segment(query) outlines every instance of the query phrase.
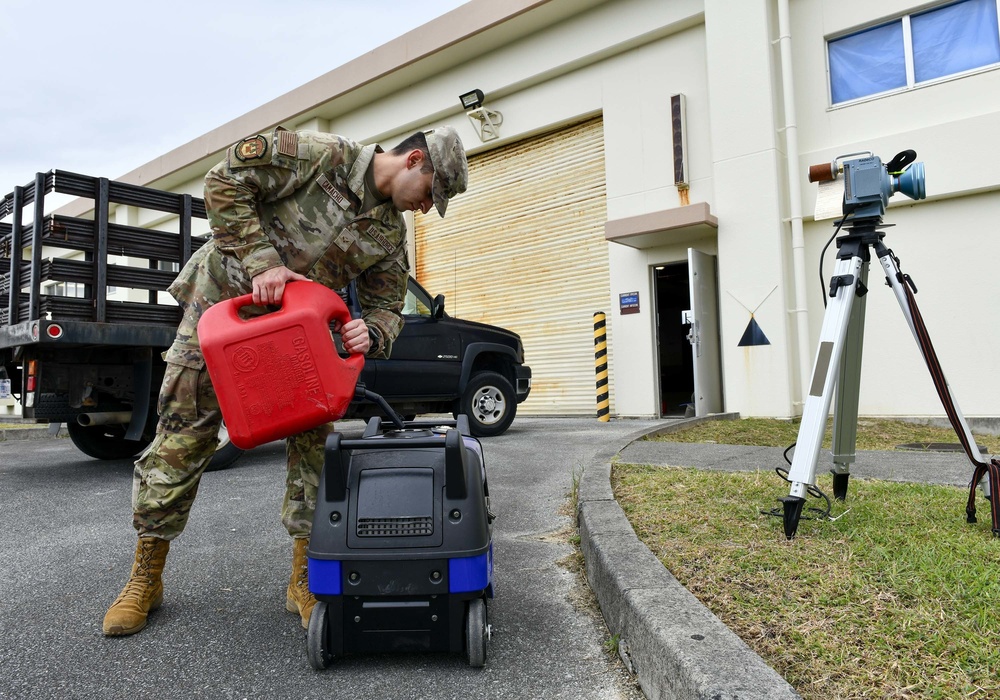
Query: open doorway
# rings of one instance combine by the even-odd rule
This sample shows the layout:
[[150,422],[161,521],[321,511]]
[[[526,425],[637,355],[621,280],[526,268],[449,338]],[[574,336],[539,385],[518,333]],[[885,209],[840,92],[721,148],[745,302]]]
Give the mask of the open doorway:
[[656,329],[659,377],[660,415],[666,417],[693,415],[694,373],[691,345],[688,339],[688,326],[684,324],[683,312],[691,308],[689,266],[686,261],[654,267],[654,279],[657,319]]

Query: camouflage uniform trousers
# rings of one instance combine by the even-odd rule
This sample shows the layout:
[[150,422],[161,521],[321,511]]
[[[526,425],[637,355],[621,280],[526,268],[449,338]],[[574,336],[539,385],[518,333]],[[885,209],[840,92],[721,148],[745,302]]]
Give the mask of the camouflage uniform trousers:
[[[168,363],[160,393],[158,408],[160,417],[154,441],[135,464],[133,480],[133,524],[140,536],[152,536],[167,540],[176,538],[185,527],[205,468],[215,452],[222,417],[217,397],[203,363],[187,363],[196,366]],[[293,538],[309,537],[316,503],[319,477],[323,464],[326,438],[334,428],[330,423],[286,439],[287,466],[286,487],[281,514],[282,523]]]

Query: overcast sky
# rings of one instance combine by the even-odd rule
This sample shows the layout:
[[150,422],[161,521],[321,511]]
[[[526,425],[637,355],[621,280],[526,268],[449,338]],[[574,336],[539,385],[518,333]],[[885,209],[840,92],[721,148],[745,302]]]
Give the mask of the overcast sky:
[[247,0],[236,3],[209,0],[0,0],[0,197],[33,180],[35,172],[61,169],[113,179],[463,4],[466,0]]

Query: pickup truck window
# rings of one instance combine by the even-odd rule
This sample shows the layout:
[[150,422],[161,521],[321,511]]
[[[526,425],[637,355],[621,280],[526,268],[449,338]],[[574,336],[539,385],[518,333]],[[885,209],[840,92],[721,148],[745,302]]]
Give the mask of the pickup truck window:
[[402,311],[403,315],[410,316],[420,316],[427,317],[431,316],[431,300],[423,294],[421,290],[417,289],[410,285],[407,290]]

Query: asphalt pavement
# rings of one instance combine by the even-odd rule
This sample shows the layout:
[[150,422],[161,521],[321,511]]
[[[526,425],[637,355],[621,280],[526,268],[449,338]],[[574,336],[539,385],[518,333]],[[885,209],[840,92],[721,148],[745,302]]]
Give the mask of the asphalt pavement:
[[[506,435],[483,440],[493,508],[498,514],[494,532],[496,597],[489,608],[493,633],[485,669],[470,669],[458,655],[352,655],[317,673],[306,662],[305,633],[283,606],[292,548],[279,521],[285,456],[280,442],[249,451],[232,469],[205,475],[188,529],[172,546],[164,576],[165,602],[144,631],[130,638],[108,639],[101,634],[102,615],[127,578],[134,546],[130,507],[131,463],[92,461],[44,429],[8,432],[0,455],[0,698],[316,698],[642,698],[716,698],[728,700],[799,698],[792,688],[678,583],[636,536],[610,491],[611,461],[732,470],[769,470],[783,463],[780,449],[647,441],[642,438],[692,421],[612,420],[519,417]],[[964,485],[972,472],[962,452],[861,452],[852,472],[856,477]],[[599,612],[567,562],[573,521],[565,506],[574,482],[578,482],[578,516],[587,577],[600,606]],[[610,659],[603,648],[614,634],[622,663]],[[361,431],[359,421],[340,425],[349,438]]]
[[[229,470],[205,474],[187,530],[172,545],[164,573],[165,599],[145,630],[128,638],[105,638],[101,631],[102,616],[128,578],[136,537],[131,525],[131,462],[101,462],[81,455],[67,438],[0,441],[0,698],[144,699],[153,697],[270,700],[317,698],[542,698],[634,700],[643,696],[620,662],[607,656],[604,646],[610,636],[577,573],[563,563],[574,551],[569,541],[574,519],[567,506],[575,477],[604,445],[622,446],[623,435],[657,426],[660,422],[519,417],[505,435],[483,440],[495,520],[495,597],[488,611],[493,630],[485,669],[471,669],[458,654],[394,654],[349,656],[318,673],[307,663],[305,630],[283,607],[292,547],[279,519],[284,473],[283,444],[274,443],[252,450]],[[349,437],[361,430],[360,422],[341,426]]]

